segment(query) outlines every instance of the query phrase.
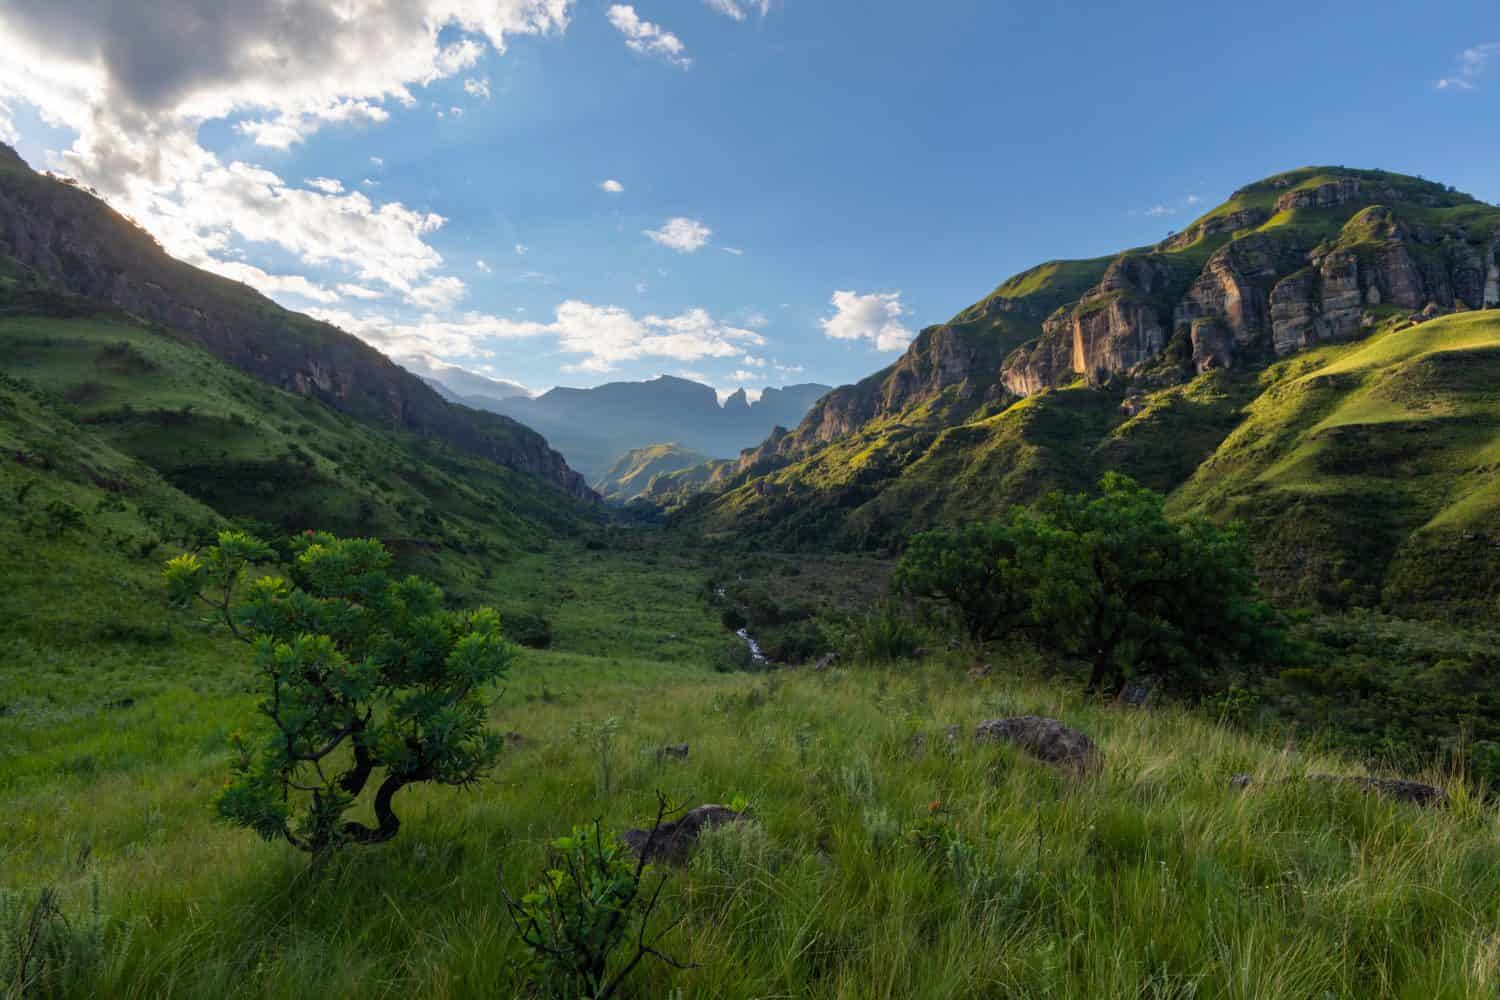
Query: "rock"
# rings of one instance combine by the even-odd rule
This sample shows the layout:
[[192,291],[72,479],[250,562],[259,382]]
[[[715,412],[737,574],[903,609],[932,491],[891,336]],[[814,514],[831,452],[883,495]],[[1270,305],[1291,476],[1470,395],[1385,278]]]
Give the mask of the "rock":
[[669,744],[660,748],[659,755],[685,761],[689,756],[690,748],[687,742],[673,744]]
[[513,731],[509,731],[504,734],[504,741],[507,747],[518,749],[524,747],[531,745],[536,741],[518,732]]
[[1311,188],[1301,188],[1289,191],[1278,198],[1274,208],[1276,213],[1308,208],[1322,208],[1338,206],[1359,198],[1362,184],[1358,178],[1345,177]]
[[708,804],[693,809],[674,822],[664,823],[655,831],[636,829],[627,830],[620,838],[638,856],[650,861],[661,861],[672,864],[683,864],[688,860],[699,836],[705,829],[744,821],[745,815],[722,805]]
[[1251,775],[1242,773],[1233,775],[1229,780],[1229,784],[1232,788],[1243,789],[1250,787],[1254,781]]
[[961,736],[963,728],[961,724],[950,724],[945,729],[945,736],[950,744],[956,744]]
[[1136,708],[1144,708],[1149,705],[1153,697],[1155,688],[1151,685],[1143,683],[1134,683],[1126,686],[1120,693],[1117,700],[1120,704]]
[[989,663],[978,661],[967,670],[968,677],[973,680],[978,680],[989,677],[993,673],[993,668]]
[[1446,805],[1448,798],[1445,791],[1434,786],[1409,780],[1325,774],[1308,774],[1307,781],[1318,782],[1352,784],[1367,792],[1375,792],[1396,800],[1411,803],[1422,807]]
[[976,731],[976,739],[983,741],[995,740],[1010,743],[1041,760],[1082,774],[1097,769],[1102,763],[1102,754],[1089,736],[1054,719],[1035,716],[1023,716],[1003,719],[990,720],[980,723]]
[[830,668],[838,662],[838,657],[836,653],[828,653],[819,658],[813,665],[813,670],[821,672]]

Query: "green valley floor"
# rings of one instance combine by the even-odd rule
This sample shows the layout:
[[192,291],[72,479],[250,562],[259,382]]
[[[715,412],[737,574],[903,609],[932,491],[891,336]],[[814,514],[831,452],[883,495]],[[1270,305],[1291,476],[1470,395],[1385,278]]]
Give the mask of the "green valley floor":
[[[947,651],[918,662],[762,673],[717,673],[710,665],[726,636],[709,602],[706,561],[653,533],[613,532],[603,547],[561,542],[494,568],[491,590],[545,611],[555,625],[552,649],[527,651],[492,707],[496,727],[518,735],[491,778],[472,791],[407,789],[399,838],[311,867],[301,853],[215,821],[210,801],[226,775],[228,734],[254,721],[245,652],[162,603],[155,560],[120,560],[65,532],[53,540],[4,525],[0,613],[0,930],[11,976],[42,891],[53,890],[64,918],[48,923],[50,994],[81,997],[528,997],[525,956],[503,908],[501,884],[517,894],[539,874],[548,841],[596,817],[614,831],[649,822],[658,790],[684,806],[745,799],[754,823],[710,832],[687,867],[670,873],[659,920],[682,920],[661,946],[688,969],[647,962],[628,983],[633,997],[1492,997],[1500,987],[1500,814],[1451,780],[1449,808],[1430,811],[1302,778],[1311,771],[1353,772],[1351,764],[1264,742],[1180,709],[1138,710],[1086,702],[1072,686],[1042,682],[1023,654],[996,654],[991,676],[971,681],[968,654]],[[980,720],[1022,714],[1054,716],[1094,736],[1106,757],[1101,773],[1081,780],[971,736]],[[783,572],[783,580],[861,586],[871,567],[831,561]],[[679,741],[691,747],[684,761],[657,752]],[[1247,790],[1229,785],[1242,772],[1257,779]]]

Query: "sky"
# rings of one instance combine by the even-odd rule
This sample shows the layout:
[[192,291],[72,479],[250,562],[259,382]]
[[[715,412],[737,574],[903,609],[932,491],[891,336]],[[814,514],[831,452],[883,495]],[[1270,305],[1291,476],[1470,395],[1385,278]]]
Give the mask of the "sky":
[[1016,272],[1048,259],[1096,256],[1159,240],[1249,181],[1301,165],[1334,164],[1416,173],[1500,203],[1500,14],[1493,2],[1015,3],[992,0],[310,0],[0,0],[0,135],[34,166],[79,178],[153,233],[170,252],[347,329],[394,357],[446,362],[535,389],[676,374],[728,391],[802,382],[849,383],[893,362],[921,327],[945,321]]

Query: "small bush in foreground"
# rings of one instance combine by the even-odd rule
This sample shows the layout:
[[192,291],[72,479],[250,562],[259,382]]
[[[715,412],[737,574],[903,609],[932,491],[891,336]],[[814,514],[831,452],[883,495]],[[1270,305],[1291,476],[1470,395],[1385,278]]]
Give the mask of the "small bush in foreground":
[[[296,540],[290,579],[272,575],[249,578],[251,568],[273,556],[270,547],[241,532],[226,532],[202,555],[182,555],[168,562],[165,573],[171,599],[179,605],[202,603],[240,639],[252,645],[263,698],[258,709],[268,724],[257,737],[234,736],[233,775],[217,802],[220,815],[269,839],[280,838],[315,855],[344,842],[371,844],[392,839],[401,825],[392,800],[407,785],[426,782],[468,787],[485,774],[501,750],[501,739],[487,726],[484,690],[508,671],[515,648],[502,637],[499,615],[490,608],[461,613],[444,611],[440,588],[412,576],[399,581],[389,578],[390,554],[375,540],[344,540],[312,532]],[[344,819],[379,773],[373,797],[374,826]]]
[[[648,886],[652,871],[643,854],[638,859],[621,841],[604,833],[597,819],[552,842],[545,871],[537,885],[518,900],[500,889],[517,932],[532,955],[537,982],[550,996],[602,999],[616,996],[624,982],[648,955],[675,968],[687,967],[659,951],[657,945],[676,925],[672,924],[653,934],[649,927],[668,876],[663,874]],[[667,811],[665,800],[660,800],[652,835],[661,827]]]

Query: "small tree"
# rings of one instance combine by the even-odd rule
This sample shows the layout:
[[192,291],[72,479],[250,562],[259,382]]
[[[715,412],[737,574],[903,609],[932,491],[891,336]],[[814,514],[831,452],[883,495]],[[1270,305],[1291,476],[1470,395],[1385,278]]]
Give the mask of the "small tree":
[[1278,614],[1259,596],[1252,557],[1239,526],[1220,527],[1198,516],[1174,521],[1165,515],[1162,496],[1112,472],[1101,479],[1099,495],[1052,493],[1034,506],[1015,509],[1008,520],[916,536],[898,568],[892,584],[905,593],[943,599],[954,605],[973,637],[984,641],[1011,629],[1028,629],[1041,644],[1090,661],[1089,689],[1120,691],[1132,675],[1153,674],[1181,685],[1196,685],[1205,670],[1230,661],[1257,662],[1285,650],[1286,630]]
[[1258,661],[1282,648],[1286,632],[1274,610],[1260,598],[1251,554],[1239,525],[1222,528],[1198,516],[1175,521],[1165,515],[1163,497],[1122,475],[1110,472],[1101,480],[1099,496],[1051,494],[1023,516],[1029,523],[1036,561],[1031,616],[1039,635],[1062,649],[1087,658],[1091,662],[1090,689],[1120,691],[1132,675],[1153,674],[1190,686],[1200,681],[1205,668],[1217,667],[1227,660]]
[[[269,574],[251,577],[252,567],[272,560],[272,549],[242,532],[223,532],[215,546],[168,561],[165,574],[171,600],[178,605],[202,604],[237,638],[253,645],[255,666],[264,696],[258,709],[269,724],[259,739],[231,738],[237,752],[232,776],[216,803],[221,816],[271,839],[281,838],[315,855],[344,842],[371,844],[392,839],[401,825],[392,803],[403,787],[424,782],[468,787],[493,765],[503,742],[487,725],[484,691],[508,671],[515,648],[502,637],[499,616],[489,608],[460,613],[444,610],[440,588],[419,578],[391,579],[389,553],[375,540],[343,540],[313,532],[296,539],[289,578]],[[342,818],[373,784],[374,827]]]
[[989,641],[1028,621],[1033,570],[1028,564],[1031,547],[1027,521],[1018,516],[1004,521],[971,523],[958,528],[933,530],[916,535],[903,553],[891,582],[896,592],[907,596],[939,600],[948,603],[958,615],[968,636],[978,642]]

